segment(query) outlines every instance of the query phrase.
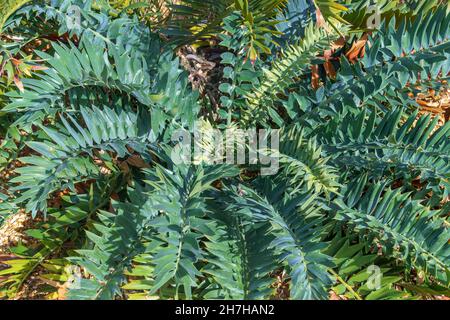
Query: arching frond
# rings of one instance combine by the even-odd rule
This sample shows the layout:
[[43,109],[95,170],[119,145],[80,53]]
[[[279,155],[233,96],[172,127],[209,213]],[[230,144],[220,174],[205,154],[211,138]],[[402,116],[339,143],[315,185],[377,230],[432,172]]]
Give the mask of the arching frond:
[[306,71],[310,68],[313,60],[318,54],[322,50],[334,40],[337,38],[335,34],[329,34],[323,29],[315,27],[312,23],[305,29],[305,34],[298,44],[294,44],[290,45],[283,51],[280,59],[276,59],[269,69],[264,69],[264,75],[261,81],[247,97],[250,110],[251,116],[259,109],[264,108],[269,108],[274,105],[273,100],[278,101],[277,94],[283,94],[288,89],[290,85],[296,82],[295,78]]
[[[402,189],[391,190],[381,183],[372,185],[365,193],[359,188],[349,189],[343,201],[339,203],[339,207],[335,219],[346,223],[357,231],[365,235],[372,241],[379,242],[385,252],[401,259],[412,265],[425,270],[445,283],[449,281],[447,277],[450,255],[450,249],[447,242],[450,237],[449,229],[443,228],[444,222],[436,213],[423,206],[417,201],[410,200],[408,193],[402,193]],[[361,179],[357,185],[364,187],[365,180]]]
[[304,194],[296,195],[291,199],[283,197],[284,187],[279,185],[271,187],[265,186],[264,197],[247,188],[242,188],[243,197],[238,194],[234,197],[236,203],[231,206],[232,210],[243,216],[248,216],[252,221],[271,224],[270,231],[275,237],[270,247],[279,257],[278,261],[280,265],[286,267],[291,278],[290,295],[292,299],[327,299],[327,287],[330,283],[330,277],[327,272],[327,267],[332,265],[329,257],[320,252],[326,245],[320,242],[320,208],[313,204],[315,197],[310,194]]
[[377,123],[376,115],[372,112],[368,118],[364,109],[356,117],[350,115],[341,120],[336,120],[336,125],[329,125],[323,137],[324,149],[332,158],[331,163],[344,170],[351,169],[357,172],[370,172],[371,176],[375,178],[386,176],[397,179],[401,178],[410,183],[417,178],[434,188],[434,192],[441,195],[444,200],[450,192],[449,178],[450,160],[448,156],[450,149],[450,123],[438,128],[437,125],[438,118],[432,119],[429,115],[418,118],[416,113],[403,120],[403,114],[401,110],[393,110]]
[[84,108],[80,110],[82,122],[86,125],[86,129],[80,126],[78,120],[68,114],[60,117],[63,126],[58,130],[44,126],[40,127],[47,139],[39,141],[30,141],[26,144],[41,156],[33,155],[21,158],[20,161],[30,165],[15,169],[19,176],[13,178],[10,182],[17,185],[13,190],[20,191],[20,196],[16,199],[16,203],[26,203],[26,207],[34,216],[40,211],[47,212],[47,199],[53,191],[69,188],[75,190],[74,183],[101,177],[101,171],[94,161],[94,157],[111,162],[108,152],[116,153],[120,158],[130,154],[130,148],[142,154],[147,153],[151,145],[155,146],[156,138],[148,128],[150,120],[148,114],[144,112],[139,114],[123,111],[117,112],[112,109],[106,109],[102,110],[95,108],[91,110]]

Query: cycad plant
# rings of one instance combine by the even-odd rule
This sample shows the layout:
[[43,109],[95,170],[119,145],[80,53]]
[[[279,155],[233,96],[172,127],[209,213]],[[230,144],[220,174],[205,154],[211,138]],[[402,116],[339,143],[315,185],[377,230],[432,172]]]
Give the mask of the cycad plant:
[[[6,238],[16,215],[27,215],[27,223],[20,227],[19,241],[0,241],[0,298],[99,299],[405,299],[450,297],[449,201],[450,197],[450,132],[448,92],[450,65],[450,9],[445,1],[381,1],[374,14],[371,1],[351,0],[267,0],[179,1],[35,0],[31,1],[8,1],[0,5],[0,146],[0,239]],[[213,162],[203,156],[180,162],[179,153],[215,152],[218,146],[208,132],[230,132],[239,142],[230,149],[254,154],[256,161],[232,161],[216,154]],[[256,151],[245,133],[265,133],[255,135],[255,140],[271,142]],[[264,159],[278,161],[276,170],[264,175]],[[205,77],[207,89],[193,85],[195,77]],[[29,285],[38,290],[31,296]],[[209,69],[201,70],[205,60]]]

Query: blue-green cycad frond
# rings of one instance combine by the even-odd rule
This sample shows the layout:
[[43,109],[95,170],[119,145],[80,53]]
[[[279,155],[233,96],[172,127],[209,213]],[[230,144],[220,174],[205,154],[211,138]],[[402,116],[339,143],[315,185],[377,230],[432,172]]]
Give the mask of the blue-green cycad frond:
[[255,113],[259,113],[263,111],[272,118],[274,122],[281,126],[283,122],[276,113],[276,102],[281,101],[279,95],[285,95],[288,88],[297,82],[297,78],[309,72],[309,68],[314,64],[314,60],[318,55],[322,51],[333,41],[337,39],[337,34],[325,31],[325,29],[318,28],[311,22],[306,29],[304,37],[298,41],[298,43],[287,46],[283,51],[280,58],[275,60],[269,68],[263,69],[264,73],[260,81],[250,92],[247,96],[248,110],[247,109],[249,119],[255,117]]
[[93,224],[94,231],[86,231],[87,237],[94,247],[77,250],[78,256],[69,259],[83,267],[92,277],[88,279],[77,279],[71,284],[68,297],[77,300],[111,300],[122,295],[121,287],[126,281],[125,272],[131,269],[133,258],[146,251],[144,240],[151,232],[150,226],[153,219],[159,214],[150,199],[142,203],[114,203],[114,213],[102,211],[98,214],[99,222]]
[[404,113],[398,109],[390,112],[380,120],[373,111],[368,116],[365,110],[361,111],[355,116],[349,115],[341,119],[337,118],[331,121],[324,132],[318,132],[325,152],[331,156],[331,162],[335,167],[362,173],[367,172],[375,179],[385,176],[397,179],[401,178],[410,183],[418,177],[444,199],[450,194],[450,187],[448,183],[450,167],[450,160],[449,156],[450,148],[450,123],[440,127],[437,126],[438,117],[432,119],[430,115],[417,118],[417,112],[408,117],[404,118]]
[[314,119],[316,115],[324,116],[354,109],[362,106],[366,106],[386,112],[393,106],[414,106],[415,102],[406,93],[414,91],[419,83],[423,90],[430,87],[437,88],[443,85],[438,81],[428,81],[429,77],[433,79],[441,78],[445,79],[450,70],[450,66],[447,62],[450,56],[449,38],[450,34],[450,14],[446,12],[445,8],[440,8],[435,11],[430,11],[426,15],[417,17],[413,22],[406,18],[398,21],[394,18],[373,36],[369,38],[364,56],[361,60],[352,65],[344,56],[342,59],[336,82],[328,83],[319,90],[318,98],[310,97],[314,102],[309,103],[318,108],[313,113],[305,115],[304,119]]
[[[27,112],[30,119],[36,118],[35,113],[49,112],[54,113],[66,109],[65,92],[74,90],[81,94],[80,90],[85,90],[91,87],[100,87],[113,90],[118,90],[124,94],[132,96],[145,106],[150,104],[149,98],[151,82],[146,61],[141,57],[133,58],[133,54],[122,49],[121,52],[113,52],[113,63],[110,62],[110,58],[106,49],[108,44],[99,38],[94,41],[83,37],[78,48],[73,44],[68,45],[52,43],[56,53],[52,56],[41,51],[40,55],[51,67],[36,79],[27,79],[24,83],[25,89],[24,93],[12,92],[8,94],[13,101],[2,110],[9,112]],[[83,95],[89,97],[88,93]]]
[[384,183],[371,184],[365,191],[367,176],[353,182],[353,188],[347,190],[343,199],[337,200],[336,214],[335,219],[346,223],[349,227],[375,243],[380,243],[385,253],[403,260],[410,266],[414,266],[427,272],[446,284],[449,282],[448,277],[450,257],[450,249],[447,242],[450,237],[449,230],[444,227],[445,221],[439,217],[439,211],[432,211],[420,204],[420,200],[411,200],[409,193],[404,193],[401,188],[392,190]]
[[323,192],[328,196],[333,193],[337,193],[339,188],[337,169],[327,163],[330,160],[322,155],[322,149],[314,139],[306,139],[302,130],[295,126],[282,132],[280,136],[280,140],[279,159],[282,170],[280,175],[289,181],[290,185],[296,190],[300,190],[306,185],[306,189],[313,190],[318,194]]
[[25,92],[11,92],[7,94],[11,101],[2,111],[24,114],[16,123],[27,128],[47,117],[51,117],[60,111],[72,111],[93,105],[104,105],[139,106],[148,108],[154,115],[153,128],[155,132],[162,132],[167,122],[179,121],[182,126],[192,126],[199,112],[198,93],[192,90],[186,73],[182,71],[178,58],[174,58],[172,53],[161,54],[159,40],[156,35],[140,30],[131,31],[130,39],[142,36],[141,42],[136,43],[118,34],[122,27],[119,21],[115,20],[104,36],[95,32],[84,32],[78,44],[51,43],[55,53],[37,52],[50,67],[35,78],[23,80]]
[[110,163],[111,159],[108,152],[116,153],[120,158],[131,154],[131,149],[139,152],[150,161],[150,149],[156,147],[156,138],[148,127],[150,120],[148,113],[144,111],[138,114],[133,112],[121,111],[117,112],[112,109],[84,109],[80,110],[81,115],[80,120],[86,125],[85,129],[79,124],[79,120],[69,115],[60,115],[62,125],[58,128],[41,126],[41,133],[45,138],[38,141],[30,141],[26,144],[41,156],[32,155],[19,159],[27,165],[15,170],[20,175],[9,181],[14,184],[19,183],[13,190],[20,191],[20,196],[16,199],[16,203],[26,203],[26,209],[36,215],[38,211],[47,212],[47,199],[53,191],[68,188],[75,189],[74,184],[92,178],[98,178],[102,176],[100,169],[94,161],[94,156]]
[[271,248],[271,244],[274,238],[270,231],[270,225],[265,223],[254,223],[239,215],[227,210],[227,202],[220,207],[215,203],[213,216],[214,220],[207,225],[211,231],[207,236],[208,240],[206,245],[208,264],[201,270],[212,278],[212,285],[205,290],[204,297],[209,298],[236,299],[268,299],[273,293],[272,285],[274,280],[271,275],[275,270],[277,259],[274,252]]
[[229,210],[238,214],[255,223],[270,224],[269,231],[275,237],[270,246],[274,256],[278,257],[278,265],[286,268],[291,279],[290,288],[290,298],[303,300],[318,299],[327,299],[328,295],[327,288],[331,283],[331,279],[327,271],[328,267],[332,266],[331,260],[320,251],[327,245],[319,240],[322,232],[321,225],[321,206],[314,203],[316,197],[310,193],[298,194],[292,197],[285,196],[286,186],[281,185],[269,186],[264,181],[260,188],[263,192],[262,196],[250,189],[243,186],[235,190],[234,203],[230,204]]
[[175,289],[175,296],[182,294],[192,299],[192,288],[198,285],[198,278],[201,274],[198,268],[198,262],[204,258],[204,250],[199,243],[204,234],[207,221],[207,210],[204,192],[212,188],[212,183],[222,178],[235,176],[238,172],[235,168],[228,166],[194,167],[182,165],[176,167],[173,172],[157,165],[154,171],[149,171],[149,177],[148,182],[154,189],[151,194],[156,209],[161,212],[155,221],[154,227],[157,231],[156,240],[160,245],[153,249],[154,277],[154,283],[150,293],[155,293],[164,286],[176,284]]

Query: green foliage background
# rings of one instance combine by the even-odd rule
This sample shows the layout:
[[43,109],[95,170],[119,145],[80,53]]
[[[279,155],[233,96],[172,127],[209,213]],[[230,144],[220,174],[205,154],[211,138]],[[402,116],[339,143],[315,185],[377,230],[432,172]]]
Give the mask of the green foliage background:
[[[36,0],[3,2],[0,8],[2,19],[0,85],[0,171],[6,173],[0,185],[0,225],[21,211],[33,217],[34,224],[24,232],[32,241],[8,247],[0,263],[0,299],[19,298],[31,275],[38,273],[40,298],[67,299],[329,299],[331,293],[347,299],[415,299],[449,295],[450,122],[439,123],[439,117],[424,113],[414,97],[421,93],[446,91],[450,65],[450,17],[448,1],[380,1],[380,25],[372,31],[366,27],[371,16],[369,0],[226,0],[140,1]],[[197,122],[218,129],[280,129],[280,169],[274,176],[259,176],[259,166],[200,163],[176,166],[170,156],[176,145],[170,138],[180,128],[192,133]],[[216,68],[220,80],[211,80],[213,96],[195,88],[177,53],[188,45],[200,54],[219,52]],[[365,52],[352,62],[346,55],[365,36]],[[378,287],[372,289],[370,267],[376,265],[383,274]],[[69,21],[74,5],[80,10],[81,24],[74,27]],[[334,46],[331,59],[323,54]]]

